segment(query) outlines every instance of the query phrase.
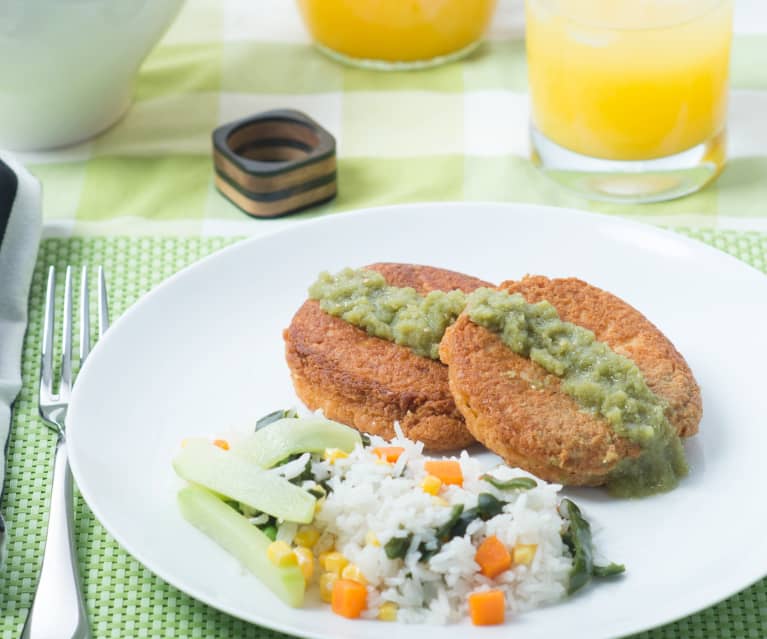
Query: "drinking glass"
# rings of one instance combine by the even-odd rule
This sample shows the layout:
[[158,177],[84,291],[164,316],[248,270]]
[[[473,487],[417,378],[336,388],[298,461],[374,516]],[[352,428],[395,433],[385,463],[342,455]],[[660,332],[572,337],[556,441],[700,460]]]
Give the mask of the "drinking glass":
[[330,57],[353,66],[383,70],[405,70],[431,67],[466,56],[479,44],[494,12],[496,0],[298,0],[298,5],[305,23],[318,49]]
[[670,199],[697,191],[721,172],[726,158],[726,117],[732,21],[732,0],[526,0],[526,41],[531,104],[532,161],[555,180],[591,198],[622,202],[649,202]]

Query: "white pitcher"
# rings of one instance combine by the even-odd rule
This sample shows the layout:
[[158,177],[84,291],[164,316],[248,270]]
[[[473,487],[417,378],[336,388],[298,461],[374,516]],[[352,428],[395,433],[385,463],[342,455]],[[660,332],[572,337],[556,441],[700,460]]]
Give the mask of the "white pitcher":
[[135,76],[140,65],[178,13],[183,0],[0,0],[0,148],[19,150],[49,149],[82,141],[104,130],[120,119],[130,106]]

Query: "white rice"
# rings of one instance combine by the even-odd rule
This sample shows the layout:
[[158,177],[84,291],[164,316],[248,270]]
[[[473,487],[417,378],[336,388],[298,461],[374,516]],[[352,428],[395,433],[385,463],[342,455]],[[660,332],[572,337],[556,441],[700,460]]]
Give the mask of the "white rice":
[[[565,596],[572,561],[560,535],[563,522],[557,511],[559,486],[536,479],[538,486],[529,490],[499,490],[479,478],[483,472],[478,462],[463,452],[459,459],[463,474],[463,486],[445,486],[439,495],[448,505],[423,491],[419,485],[425,476],[423,444],[407,440],[397,428],[397,437],[391,442],[371,436],[371,447],[358,446],[347,458],[313,462],[313,472],[318,479],[326,477],[331,490],[313,523],[323,532],[315,548],[316,554],[334,547],[358,566],[368,583],[368,599],[364,617],[375,618],[384,601],[398,604],[397,620],[410,623],[446,623],[458,620],[468,614],[468,594],[490,589],[503,589],[508,612],[516,613],[559,600]],[[436,544],[435,529],[447,521],[454,505],[464,504],[464,511],[477,505],[478,493],[490,493],[507,503],[500,514],[486,521],[478,519],[471,523],[463,537],[456,537],[444,544],[436,555],[423,562],[417,548],[423,542]],[[494,535],[509,548],[518,543],[538,545],[531,566],[515,565],[492,580],[482,576],[474,559],[477,547],[485,538]],[[411,536],[412,540],[404,559],[389,560],[383,547],[391,538]],[[382,463],[373,451],[373,447],[390,444],[406,449],[395,464]],[[490,472],[500,480],[530,476],[521,470],[500,466]],[[381,542],[378,546],[365,542],[370,532]]]
[[300,475],[304,470],[308,461],[310,460],[311,456],[309,453],[304,453],[296,459],[266,471],[281,476],[286,479],[292,479]]

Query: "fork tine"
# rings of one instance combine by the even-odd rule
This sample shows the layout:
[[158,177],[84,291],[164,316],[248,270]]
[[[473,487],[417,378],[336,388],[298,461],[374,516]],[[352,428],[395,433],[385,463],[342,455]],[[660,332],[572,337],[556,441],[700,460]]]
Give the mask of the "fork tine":
[[98,312],[99,324],[98,326],[99,338],[103,336],[110,324],[109,319],[108,300],[106,282],[103,267],[99,265],[98,270],[99,289],[98,287]]
[[55,278],[55,266],[49,266],[48,275],[44,316],[44,326],[42,340],[41,358],[40,379],[40,395],[41,399],[49,400],[53,393],[53,344],[54,322]]
[[90,319],[89,298],[88,275],[87,266],[83,265],[81,273],[79,314],[80,324],[80,330],[79,353],[80,365],[81,368],[90,352]]
[[71,359],[72,351],[72,274],[71,267],[67,266],[65,277],[64,305],[62,321],[62,341],[63,343],[61,361],[61,379],[59,393],[60,401],[67,402],[70,394],[72,383],[72,363]]

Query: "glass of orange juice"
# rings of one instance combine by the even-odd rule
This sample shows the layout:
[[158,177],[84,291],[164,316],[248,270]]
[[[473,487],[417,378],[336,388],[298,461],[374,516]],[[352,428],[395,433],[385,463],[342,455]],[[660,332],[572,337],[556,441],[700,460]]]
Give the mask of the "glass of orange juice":
[[351,65],[384,70],[394,70],[426,68],[457,59],[471,52],[480,42],[495,9],[496,0],[297,0],[304,20],[318,48],[331,57]]
[[526,0],[526,41],[531,104],[532,160],[550,176],[592,198],[623,202],[648,202],[670,199],[696,191],[719,174],[727,157],[725,128],[732,21],[732,0]]

